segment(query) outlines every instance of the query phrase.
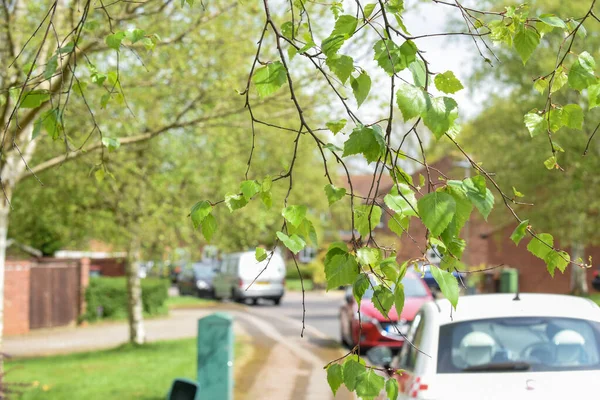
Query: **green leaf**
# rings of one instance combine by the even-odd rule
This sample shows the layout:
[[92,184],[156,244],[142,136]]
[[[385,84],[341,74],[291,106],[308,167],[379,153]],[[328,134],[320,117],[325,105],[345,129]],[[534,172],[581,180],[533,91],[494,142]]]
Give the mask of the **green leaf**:
[[544,161],[544,165],[548,170],[552,170],[556,167],[557,163],[556,157],[554,156],[552,156],[550,157]]
[[549,126],[551,131],[554,132],[558,131],[564,125],[563,112],[562,108],[555,108],[549,111]]
[[528,220],[523,220],[515,229],[509,238],[518,246],[520,242],[525,236],[527,231],[527,227],[529,226],[529,220],[527,219]]
[[252,79],[256,87],[259,96],[264,97],[268,96],[274,93],[287,82],[287,78],[286,69],[280,61],[276,61],[257,69],[254,74]]
[[594,58],[587,52],[583,52],[573,64],[568,75],[568,83],[571,88],[580,91],[588,87],[597,83],[597,79],[595,75],[595,68],[596,66]]
[[122,31],[120,31],[113,34],[108,35],[105,39],[105,42],[109,48],[111,48],[117,51],[119,51],[120,46],[122,41],[125,37],[126,33]]
[[296,254],[302,250],[306,246],[306,242],[299,236],[295,234],[288,236],[285,233],[277,231],[276,234],[280,241],[294,254]]
[[517,52],[521,58],[524,64],[526,63],[534,51],[540,43],[540,36],[538,32],[533,29],[524,27],[514,37],[514,47]]
[[246,201],[248,201],[255,195],[261,191],[261,184],[260,184],[255,180],[246,180],[241,183],[240,186],[241,191]]
[[384,202],[390,209],[403,216],[417,216],[416,209],[417,211],[417,204],[414,192],[407,184],[397,183],[384,198]]
[[591,109],[600,106],[600,84],[596,84],[596,85],[589,86],[587,90],[588,94],[589,104],[589,109]]
[[399,47],[392,41],[388,39],[380,40],[374,45],[374,59],[382,69],[390,75],[390,76],[408,67],[413,62],[416,60],[417,46],[411,41],[406,41]]
[[386,10],[391,13],[394,14],[401,14],[404,9],[404,0],[389,0],[386,5]]
[[384,139],[381,133],[381,129],[377,124],[370,127],[362,126],[354,129],[349,138],[344,144],[344,148],[343,157],[356,154],[363,154],[369,163],[376,161],[384,154],[386,146]]
[[546,79],[542,78],[538,78],[534,83],[534,89],[538,91],[541,94],[543,94],[548,87],[549,83]]
[[485,188],[485,192],[483,194],[480,187],[478,189],[474,180],[476,178],[468,178],[463,181],[463,185],[466,194],[468,198],[473,204],[480,212],[486,221],[488,216],[493,208],[494,202],[494,197],[492,193],[489,189]]
[[306,242],[311,241],[318,247],[318,243],[316,231],[311,221],[305,218],[297,228],[290,225],[288,227],[288,233],[296,233],[303,238]]
[[420,59],[416,59],[415,61],[411,63],[408,67],[412,74],[413,78],[414,85],[418,87],[424,87],[426,80],[426,70],[424,62]]
[[212,214],[208,214],[204,219],[202,222],[202,233],[207,241],[210,242],[217,228],[217,223],[216,219]]
[[375,288],[371,301],[373,305],[382,315],[387,316],[391,308],[394,303],[394,295],[386,286],[380,285]]
[[291,21],[286,21],[281,25],[280,30],[282,35],[286,38],[292,40],[297,33],[297,30],[294,30],[294,27]]
[[568,104],[563,107],[563,122],[567,127],[580,130],[583,128],[584,116],[583,110],[581,108],[578,104]]
[[270,191],[265,191],[261,192],[261,199],[266,208],[269,209],[272,207],[272,195]]
[[388,399],[389,400],[397,400],[399,391],[399,388],[397,380],[395,378],[391,377],[392,378],[388,378],[385,384],[385,388]]
[[343,382],[343,374],[341,365],[335,363],[330,365],[327,369],[327,380],[332,391],[334,396],[339,388]]
[[456,211],[451,221],[442,234],[442,238],[448,245],[457,237],[464,226],[469,219],[473,208],[473,205],[467,196],[464,188],[462,185],[462,181],[456,181],[459,185],[455,186],[451,186],[451,182],[456,182],[454,181],[448,181],[449,186],[447,192],[452,196],[456,203]]
[[553,14],[543,14],[539,16],[539,19],[546,24],[550,26],[557,27],[563,29],[567,29],[567,26],[565,22],[561,19]]
[[452,273],[441,269],[433,265],[430,266],[430,271],[433,277],[439,286],[441,291],[444,295],[450,302],[455,309],[457,305],[458,301],[459,293],[459,288],[457,280]]
[[400,82],[398,85],[399,89],[396,93],[396,101],[405,122],[424,113],[427,108],[428,97],[427,93],[420,88]]
[[330,206],[341,199],[346,195],[346,189],[344,188],[338,188],[331,184],[327,184],[324,188],[325,193],[327,197],[329,205]]
[[365,5],[363,11],[364,18],[369,18],[376,6],[376,4],[372,3],[370,4]]
[[410,221],[410,217],[399,215],[401,214],[396,214],[388,219],[388,228],[393,232],[400,237],[403,233],[408,231]]
[[328,144],[323,145],[323,148],[327,149],[333,152],[343,152],[343,149],[339,147],[334,144],[330,143],[326,143]]
[[357,102],[357,106],[360,107],[367,97],[370,91],[371,87],[371,80],[368,74],[363,70],[360,75],[356,78],[351,76],[350,80],[353,93]]
[[259,262],[260,262],[264,261],[267,257],[267,253],[265,249],[261,247],[257,247],[255,251],[255,259]]
[[345,385],[349,391],[355,391],[358,377],[366,373],[366,368],[362,359],[358,361],[355,360],[355,356],[350,356],[345,359],[343,366],[343,379]]
[[63,54],[70,53],[74,50],[75,46],[74,42],[71,41],[64,46],[59,48],[57,51],[58,54]]
[[282,216],[291,224],[296,228],[300,226],[300,225],[306,217],[307,207],[303,205],[294,205],[285,207],[282,211]]
[[427,98],[427,108],[423,116],[423,122],[432,132],[437,139],[440,139],[450,128],[454,123],[458,116],[457,102],[450,97],[438,97],[431,99]]
[[102,142],[103,146],[107,148],[110,152],[117,150],[120,146],[120,140],[117,138],[110,138],[112,137],[103,136],[102,138]]
[[346,125],[348,120],[344,119],[340,119],[342,120],[334,121],[330,121],[326,123],[326,126],[334,135],[341,131]]
[[344,55],[335,55],[326,59],[326,64],[331,70],[340,80],[342,84],[345,84],[354,69],[354,63],[352,58],[348,56]]
[[339,35],[343,35],[348,38],[353,35],[357,27],[358,21],[354,16],[350,15],[343,15],[338,18],[336,22],[333,30],[330,36]]
[[524,121],[527,128],[532,138],[538,135],[547,131],[548,127],[548,123],[546,119],[542,116],[538,114],[536,110],[532,110],[524,116]]
[[43,122],[42,118],[38,118],[34,123],[31,140],[33,140],[37,137],[38,137],[41,132],[42,122]]
[[327,283],[327,290],[333,289],[345,285],[353,284],[358,276],[358,265],[355,258],[344,249],[336,246],[339,246],[335,243],[330,246],[325,258],[325,272]]
[[42,114],[40,118],[42,122],[42,125],[50,137],[54,140],[58,139],[63,129],[60,116],[60,111],[56,108],[49,110]]
[[325,56],[330,57],[337,53],[345,41],[347,36],[339,34],[337,35],[333,35],[322,41],[321,48],[322,51]]
[[211,204],[207,201],[199,201],[192,207],[191,212],[191,217],[194,229],[198,229],[201,225],[206,216],[210,214],[213,208]]
[[101,169],[96,170],[94,174],[95,175],[95,179],[100,183],[104,180],[105,174],[105,173],[104,169],[100,168]]
[[557,91],[563,87],[568,81],[568,76],[564,70],[563,65],[559,66],[555,73],[554,78],[552,82],[551,93],[553,93]]
[[18,108],[24,108],[28,109],[37,108],[50,99],[50,95],[47,91],[43,90],[32,90],[24,93]]
[[382,211],[379,206],[363,205],[359,205],[354,208],[355,227],[361,236],[367,236],[379,223],[382,215]]
[[513,186],[513,188],[512,186],[513,192],[516,198],[517,197],[521,198],[525,196],[520,192]]
[[364,295],[366,291],[370,286],[369,278],[366,274],[360,273],[353,284],[353,294],[356,301],[360,306],[361,299]]
[[413,180],[411,176],[399,166],[395,166],[395,167],[390,173],[395,183],[400,183],[404,184],[405,183],[411,186],[413,186]]
[[141,29],[135,29],[128,31],[126,34],[126,38],[133,44],[145,38],[145,31]]
[[434,81],[436,88],[441,91],[448,94],[452,94],[463,89],[464,87],[461,82],[457,79],[452,71],[447,71],[443,73],[436,75]]
[[381,252],[379,249],[370,247],[364,247],[357,250],[357,259],[360,264],[364,266],[370,266],[375,267],[381,260]]
[[456,202],[452,196],[443,192],[432,192],[424,196],[417,202],[419,214],[420,215],[424,225],[430,230],[433,236],[439,236],[447,227],[451,221],[456,211]]
[[393,255],[385,259],[380,262],[379,267],[384,276],[392,283],[396,283],[398,279],[398,271],[399,267],[397,263],[395,255]]
[[384,387],[385,382],[385,378],[379,375],[372,369],[368,369],[365,373],[358,376],[356,386],[356,393],[359,397],[363,398],[373,398],[377,397]]
[[553,246],[554,244],[552,235],[546,233],[542,233],[537,235],[537,237],[533,237],[527,246],[527,250],[535,256],[543,260],[544,260],[549,253],[553,250]]
[[238,209],[242,208],[248,204],[248,202],[243,195],[237,194],[227,194],[225,197],[225,203],[231,213],[232,212]]
[[48,60],[44,73],[44,77],[45,79],[49,79],[53,76],[56,71],[58,66],[58,62],[56,54]]
[[405,296],[404,285],[400,282],[398,282],[395,287],[394,290],[394,304],[398,317],[399,318],[400,318],[405,302]]
[[564,251],[558,251],[552,250],[546,255],[545,259],[546,265],[547,263],[547,268],[551,276],[554,277],[554,272],[557,267],[563,274],[570,261],[570,255]]

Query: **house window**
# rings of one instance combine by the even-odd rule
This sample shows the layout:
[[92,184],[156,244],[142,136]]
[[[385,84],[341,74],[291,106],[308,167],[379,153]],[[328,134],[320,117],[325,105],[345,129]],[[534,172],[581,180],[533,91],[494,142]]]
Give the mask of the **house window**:
[[302,263],[308,263],[312,261],[316,258],[316,253],[317,253],[315,248],[308,246],[307,246],[299,252],[298,256],[298,260]]

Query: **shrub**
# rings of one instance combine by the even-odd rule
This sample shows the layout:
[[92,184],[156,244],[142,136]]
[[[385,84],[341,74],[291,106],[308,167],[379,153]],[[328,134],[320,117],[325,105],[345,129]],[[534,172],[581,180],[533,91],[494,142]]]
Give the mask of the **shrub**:
[[[100,319],[122,319],[127,317],[127,292],[126,279],[123,277],[97,277],[90,279],[89,285],[86,290],[85,296],[87,305],[83,319],[89,321],[94,321]],[[141,281],[143,310],[145,314],[150,316],[163,314],[167,310],[165,303],[168,297],[168,293],[169,281],[162,279],[146,278]]]
[[326,277],[325,272],[324,261],[326,253],[326,250],[319,252],[317,256],[312,262],[307,265],[307,268],[310,269],[315,290],[316,289],[322,289],[326,288]]
[[[296,266],[293,259],[286,264],[286,280],[295,280],[300,279]],[[313,280],[312,272],[313,272],[309,265],[303,264],[298,263],[298,265],[302,278],[306,280]]]

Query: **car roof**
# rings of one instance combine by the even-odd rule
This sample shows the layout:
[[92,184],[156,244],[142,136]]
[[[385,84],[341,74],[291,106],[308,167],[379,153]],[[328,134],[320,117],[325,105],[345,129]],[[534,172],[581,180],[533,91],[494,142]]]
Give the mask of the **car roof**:
[[522,293],[518,296],[520,300],[515,300],[515,293],[509,294],[484,294],[463,296],[459,298],[456,310],[452,309],[449,301],[445,299],[432,301],[423,306],[428,313],[432,313],[441,325],[460,321],[508,317],[529,317],[533,316],[544,317],[557,317],[583,319],[600,322],[600,307],[588,298],[565,295]]

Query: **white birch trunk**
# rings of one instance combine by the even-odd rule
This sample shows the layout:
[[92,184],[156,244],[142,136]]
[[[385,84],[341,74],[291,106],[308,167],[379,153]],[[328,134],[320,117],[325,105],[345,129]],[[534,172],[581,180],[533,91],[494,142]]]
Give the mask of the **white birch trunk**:
[[139,246],[138,239],[135,237],[128,253],[127,264],[127,281],[128,303],[128,314],[130,338],[130,342],[139,345],[144,344],[146,340],[143,317],[143,308],[142,297],[141,280],[139,276],[139,265],[138,260]]

